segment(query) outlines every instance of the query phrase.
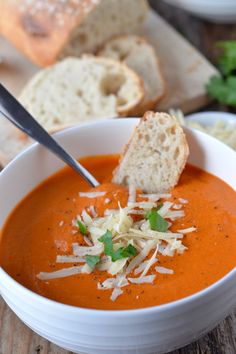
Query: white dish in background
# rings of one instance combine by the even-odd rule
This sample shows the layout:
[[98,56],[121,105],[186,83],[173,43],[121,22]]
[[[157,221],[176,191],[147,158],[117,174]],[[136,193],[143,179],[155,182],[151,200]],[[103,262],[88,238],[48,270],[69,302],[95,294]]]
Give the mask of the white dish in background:
[[181,124],[183,124],[194,129],[197,129],[206,133],[220,140],[229,146],[236,151],[236,115],[231,113],[223,112],[202,112],[198,113],[194,113],[186,116],[184,120],[180,117]]
[[226,112],[212,111],[207,111],[205,112],[194,113],[184,116],[189,120],[194,121],[204,126],[211,126],[218,122],[218,121],[222,121],[226,123],[230,126],[235,126],[236,129],[236,114]]
[[[40,335],[66,349],[78,353],[101,354],[134,354],[165,353],[185,345],[196,340],[205,333],[215,327],[217,323],[225,317],[236,304],[236,268],[217,282],[205,289],[193,295],[174,302],[158,306],[136,310],[106,311],[87,309],[65,305],[40,296],[22,286],[10,277],[4,270],[0,267],[0,292],[7,303],[16,314],[31,328]],[[0,173],[0,229],[9,214],[19,201],[41,182],[64,166],[62,162],[40,145],[36,144],[19,155]],[[118,153],[127,142],[131,133],[139,120],[134,118],[128,119],[123,118],[89,123],[77,126],[55,134],[55,138],[73,155],[77,157],[86,155],[99,154]],[[219,176],[236,190],[236,155],[234,151],[217,140],[199,131],[184,128],[190,147],[190,153],[189,162]],[[220,156],[223,157],[219,165]]]
[[216,138],[229,146],[235,150],[236,150],[236,114],[225,112],[213,111],[209,111],[194,113],[184,116],[182,111],[177,109],[178,110],[171,109],[169,114],[175,115],[177,119],[181,125],[186,126],[190,128],[199,130],[212,136]]
[[195,0],[163,0],[172,5],[183,9],[198,17],[208,20],[212,22],[221,23],[235,23],[236,19],[236,1],[232,0],[199,0],[201,1]]

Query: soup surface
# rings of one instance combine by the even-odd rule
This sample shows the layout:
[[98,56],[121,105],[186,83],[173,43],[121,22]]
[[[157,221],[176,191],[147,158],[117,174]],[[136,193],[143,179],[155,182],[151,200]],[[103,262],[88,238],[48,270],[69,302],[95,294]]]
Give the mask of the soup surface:
[[[197,231],[183,236],[183,244],[189,248],[183,254],[172,257],[158,256],[158,265],[164,267],[173,269],[174,274],[157,274],[153,284],[131,284],[123,289],[123,294],[114,301],[110,300],[111,290],[102,291],[97,288],[98,281],[103,281],[108,277],[103,272],[96,270],[90,274],[80,274],[69,277],[44,281],[37,278],[37,274],[41,272],[49,272],[61,269],[62,265],[55,262],[57,255],[66,255],[71,254],[71,246],[73,242],[83,243],[82,234],[72,232],[72,219],[86,207],[93,205],[101,216],[107,207],[103,197],[98,199],[80,197],[78,192],[89,190],[89,186],[72,169],[66,168],[45,181],[28,195],[15,209],[9,217],[2,231],[0,247],[0,258],[1,266],[17,281],[28,288],[41,295],[60,302],[81,307],[101,309],[127,309],[140,308],[162,304],[182,298],[203,289],[218,280],[236,266],[236,194],[229,186],[219,179],[193,166],[187,165],[181,177],[179,184],[172,192],[171,200],[175,202],[179,198],[184,198],[189,202],[183,205],[185,217],[173,222],[172,231],[197,226]],[[108,156],[89,157],[81,160],[82,164],[103,184],[95,189],[107,192],[106,197],[110,198],[109,209],[117,208],[117,201],[126,206],[128,196],[128,192],[124,187],[110,184],[112,172],[118,162],[119,156]]]

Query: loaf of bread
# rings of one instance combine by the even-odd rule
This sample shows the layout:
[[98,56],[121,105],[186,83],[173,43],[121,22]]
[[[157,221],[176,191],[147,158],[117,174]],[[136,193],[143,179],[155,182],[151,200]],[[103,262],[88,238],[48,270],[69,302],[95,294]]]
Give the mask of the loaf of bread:
[[143,98],[143,89],[142,82],[136,73],[129,69],[126,65],[112,59],[87,55],[80,58],[67,58],[51,67],[41,70],[31,79],[23,90],[19,98],[20,101],[31,114],[50,132],[85,121],[104,118],[108,118],[127,115]]
[[99,48],[105,41],[112,37],[117,35],[135,33],[139,28],[143,22],[146,16],[148,6],[146,0],[36,0],[32,1],[26,0],[1,0],[0,33],[8,39],[20,50],[34,62],[40,66],[47,66],[53,64],[59,59],[69,56],[78,56],[86,52],[93,52]]
[[147,110],[154,109],[157,103],[163,96],[165,92],[165,86],[160,67],[160,64],[154,49],[147,41],[147,40],[141,37],[133,35],[127,35],[125,36],[121,36],[108,41],[99,53],[99,55],[119,60],[125,63],[137,73],[143,80],[144,84],[145,94],[143,99],[139,106],[138,106],[130,113],[134,116],[142,116]]
[[120,162],[113,175],[113,182],[118,184],[133,185],[138,188],[147,193],[160,193],[170,191],[177,183],[186,163],[189,152],[188,145],[182,128],[174,116],[164,113],[146,112],[144,116],[140,121],[128,143],[122,156]]

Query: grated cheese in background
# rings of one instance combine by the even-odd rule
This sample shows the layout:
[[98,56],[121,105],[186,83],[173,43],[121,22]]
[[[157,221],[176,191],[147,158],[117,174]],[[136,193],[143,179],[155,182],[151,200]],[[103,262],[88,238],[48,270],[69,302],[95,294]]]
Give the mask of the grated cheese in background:
[[170,109],[169,113],[177,118],[181,125],[197,129],[210,135],[220,140],[235,150],[236,150],[236,121],[235,124],[228,124],[224,121],[223,120],[219,120],[213,125],[203,125],[195,121],[186,119],[183,114],[181,110],[178,110]]
[[[106,272],[108,276],[104,282],[97,284],[98,289],[103,290],[112,289],[111,300],[115,301],[123,292],[122,288],[131,284],[135,284],[152,283],[158,273],[167,274],[174,274],[173,270],[158,266],[153,269],[153,265],[158,262],[158,254],[165,256],[172,257],[176,254],[181,254],[188,248],[182,244],[185,234],[197,231],[195,226],[191,226],[173,233],[169,228],[173,225],[169,220],[174,220],[182,218],[186,213],[181,208],[188,201],[179,197],[178,210],[176,210],[176,204],[170,201],[166,200],[160,203],[160,199],[167,198],[171,198],[170,194],[159,195],[155,194],[140,194],[142,201],[136,201],[136,191],[133,187],[129,189],[129,198],[126,207],[122,208],[118,202],[118,209],[106,209],[103,217],[98,217],[94,207],[90,207],[85,210],[72,221],[72,231],[80,232],[81,222],[86,232],[83,236],[86,245],[81,246],[77,243],[72,243],[72,255],[58,255],[55,261],[59,264],[64,263],[81,263],[72,267],[59,269],[53,272],[41,272],[36,276],[42,280],[48,280],[70,276],[77,274],[88,274],[95,270]],[[164,229],[153,228],[147,213],[152,213],[161,220],[164,225]],[[114,254],[125,249],[131,249],[133,253],[113,259],[113,253],[109,255],[106,252],[106,247],[113,249]],[[94,193],[80,193],[81,196],[89,198],[92,195],[98,198],[102,196],[98,191]],[[109,237],[109,244],[105,244],[104,236]]]

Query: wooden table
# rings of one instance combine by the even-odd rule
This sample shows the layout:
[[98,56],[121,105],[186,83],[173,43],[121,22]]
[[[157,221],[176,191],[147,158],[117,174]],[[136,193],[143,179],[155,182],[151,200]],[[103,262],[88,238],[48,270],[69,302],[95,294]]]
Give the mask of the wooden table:
[[[159,0],[150,0],[151,5],[179,31],[191,42],[209,59],[214,63],[217,53],[214,47],[214,42],[221,39],[236,39],[236,26],[228,25],[214,25],[198,19],[189,15],[183,11],[177,9],[166,4]],[[4,302],[3,300],[0,300],[0,354],[72,354],[52,344],[36,335],[21,322],[12,312]],[[227,317],[227,318],[212,331],[198,341],[186,347],[171,353],[172,354],[236,354],[236,312]],[[229,110],[225,106],[221,106],[216,104],[213,104],[205,109]]]

